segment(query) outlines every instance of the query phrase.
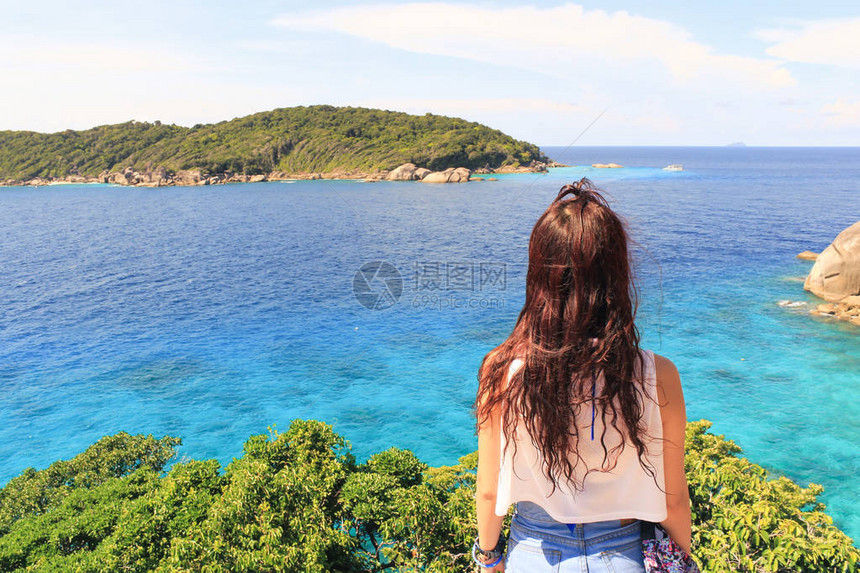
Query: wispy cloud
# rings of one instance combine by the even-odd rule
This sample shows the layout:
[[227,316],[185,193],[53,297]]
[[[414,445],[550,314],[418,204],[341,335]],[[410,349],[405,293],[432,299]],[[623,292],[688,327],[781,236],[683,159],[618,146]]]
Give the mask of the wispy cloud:
[[465,99],[417,99],[383,99],[366,102],[365,105],[403,109],[420,113],[430,111],[441,114],[451,114],[466,115],[478,112],[497,113],[534,112],[557,114],[577,114],[589,111],[589,107],[580,104],[556,101],[542,98],[487,98]]
[[825,117],[828,124],[832,126],[841,127],[860,127],[860,99],[854,101],[850,101],[840,98],[834,102],[827,104],[822,107],[821,112]]
[[199,70],[202,62],[192,60],[180,54],[157,48],[135,46],[129,47],[89,42],[73,45],[57,43],[33,42],[25,38],[12,38],[8,37],[0,41],[3,57],[0,61],[0,71],[7,72],[35,70],[44,75],[58,73],[84,74],[93,77],[98,77],[102,74],[119,74],[183,72],[192,69]]
[[716,53],[712,48],[694,40],[689,32],[669,22],[630,14],[625,11],[586,10],[582,6],[571,4],[550,8],[526,6],[510,8],[459,5],[448,3],[412,3],[399,5],[359,5],[282,16],[274,20],[274,24],[288,28],[315,31],[336,31],[376,41],[401,50],[513,65],[563,75],[619,64],[655,66],[666,71],[673,80],[681,84],[720,77],[725,81],[741,83],[751,88],[777,88],[795,85],[796,81],[777,60]]
[[860,17],[850,19],[834,19],[805,22],[793,27],[757,30],[756,36],[765,41],[774,44],[766,49],[766,53],[774,57],[789,61],[860,68]]
[[[217,2],[199,6],[181,2],[169,3],[145,15],[146,34],[125,34],[128,22],[139,16],[132,5],[95,13],[62,3],[41,11],[40,26],[29,26],[39,9],[10,11],[10,32],[0,36],[0,129],[60,130],[137,119],[194,125],[279,107],[320,103],[380,107],[416,113],[433,112],[479,121],[519,138],[544,144],[567,144],[608,107],[580,144],[719,144],[740,140],[752,144],[857,145],[860,50],[857,12],[842,20],[816,19],[814,7],[790,12],[806,20],[786,20],[786,10],[749,5],[749,22],[763,22],[758,32],[705,14],[683,25],[668,12],[630,1],[626,11],[591,9],[575,3],[585,0],[526,0],[520,4],[465,0],[354,0],[320,0],[295,6],[252,0],[239,7]],[[752,32],[765,42],[748,42]],[[182,22],[197,21],[193,31]]]
[[276,107],[296,97],[296,91],[289,88],[248,85],[236,79],[220,77],[216,64],[199,57],[142,45],[99,44],[89,40],[73,45],[48,42],[25,41],[20,38],[7,37],[0,39],[0,69],[4,85],[0,92],[0,129],[34,129],[42,131],[57,131],[69,128],[83,129],[102,124],[138,120],[158,120],[186,125],[208,121],[217,121]]

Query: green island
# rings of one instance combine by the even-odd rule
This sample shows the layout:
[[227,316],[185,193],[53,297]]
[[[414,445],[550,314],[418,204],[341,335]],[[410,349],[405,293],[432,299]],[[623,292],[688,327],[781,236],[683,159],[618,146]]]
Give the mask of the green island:
[[[328,423],[295,419],[285,434],[270,426],[269,433],[249,437],[241,455],[222,469],[216,460],[181,460],[168,467],[180,438],[122,434],[106,436],[69,461],[59,461],[40,471],[30,467],[0,490],[0,571],[85,572],[148,571],[277,572],[472,571],[469,551],[477,530],[474,509],[476,452],[463,457],[455,466],[429,467],[408,450],[392,448],[357,464],[348,444]],[[714,573],[759,572],[854,572],[860,563],[860,552],[835,525],[815,498],[823,491],[820,485],[801,487],[785,477],[772,478],[765,469],[739,456],[739,446],[708,431],[710,421],[688,423],[686,469],[692,501],[694,554],[703,571]]]
[[69,130],[49,134],[25,131],[0,131],[0,184],[13,185],[58,182],[94,182],[149,185],[204,184],[236,181],[297,178],[354,178],[377,177],[407,162],[434,172],[458,166],[473,170],[530,169],[550,162],[535,145],[515,139],[495,129],[461,119],[430,114],[418,115],[374,109],[320,105],[277,109],[213,124],[189,127],[133,121],[78,131]]

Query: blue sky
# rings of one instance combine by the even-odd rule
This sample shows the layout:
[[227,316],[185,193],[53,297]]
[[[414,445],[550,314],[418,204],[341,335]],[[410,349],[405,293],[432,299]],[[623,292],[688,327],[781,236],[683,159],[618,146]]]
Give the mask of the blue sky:
[[540,145],[567,145],[605,109],[605,113],[577,143],[581,145],[723,145],[740,140],[750,145],[860,145],[860,6],[846,2],[639,2],[611,0],[600,2],[393,2],[155,1],[151,2],[95,1],[0,1],[0,129],[55,131],[137,119],[190,125],[218,121],[280,107],[321,103],[374,107],[418,113],[431,112],[479,121]]

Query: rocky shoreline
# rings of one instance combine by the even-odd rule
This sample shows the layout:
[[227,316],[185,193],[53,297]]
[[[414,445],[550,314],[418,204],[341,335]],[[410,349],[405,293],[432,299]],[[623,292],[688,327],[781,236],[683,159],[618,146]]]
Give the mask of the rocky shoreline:
[[860,327],[860,296],[852,296],[834,303],[825,303],[817,305],[815,309],[811,310],[811,314],[830,317],[849,322]]
[[162,166],[140,172],[129,167],[121,171],[110,172],[104,171],[95,177],[73,174],[58,178],[50,177],[46,178],[40,177],[24,180],[9,179],[0,182],[0,186],[39,186],[69,184],[111,184],[140,187],[194,186],[271,181],[308,180],[362,180],[367,182],[382,181],[420,181],[430,183],[453,183],[484,179],[471,176],[512,173],[541,173],[550,168],[567,166],[556,162],[546,163],[534,161],[528,166],[505,166],[497,168],[484,167],[473,171],[464,167],[451,168],[436,172],[407,163],[389,171],[383,170],[368,172],[360,171],[306,172],[292,173],[277,170],[266,174],[223,173],[208,174],[200,170],[183,170],[172,173]]
[[816,261],[804,282],[804,289],[826,301],[810,311],[814,315],[826,316],[849,322],[860,327],[860,221],[841,232],[827,248],[818,255],[810,251],[805,251],[797,255],[799,259]]

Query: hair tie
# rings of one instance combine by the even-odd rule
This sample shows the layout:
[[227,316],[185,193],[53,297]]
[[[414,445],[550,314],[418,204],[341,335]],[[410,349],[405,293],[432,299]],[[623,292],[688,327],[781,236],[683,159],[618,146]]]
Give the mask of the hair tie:
[[565,185],[561,188],[554,202],[561,200],[565,195],[572,194],[576,198],[584,197],[586,200],[593,197],[592,191],[594,187],[593,183],[587,178],[583,177],[581,180]]

